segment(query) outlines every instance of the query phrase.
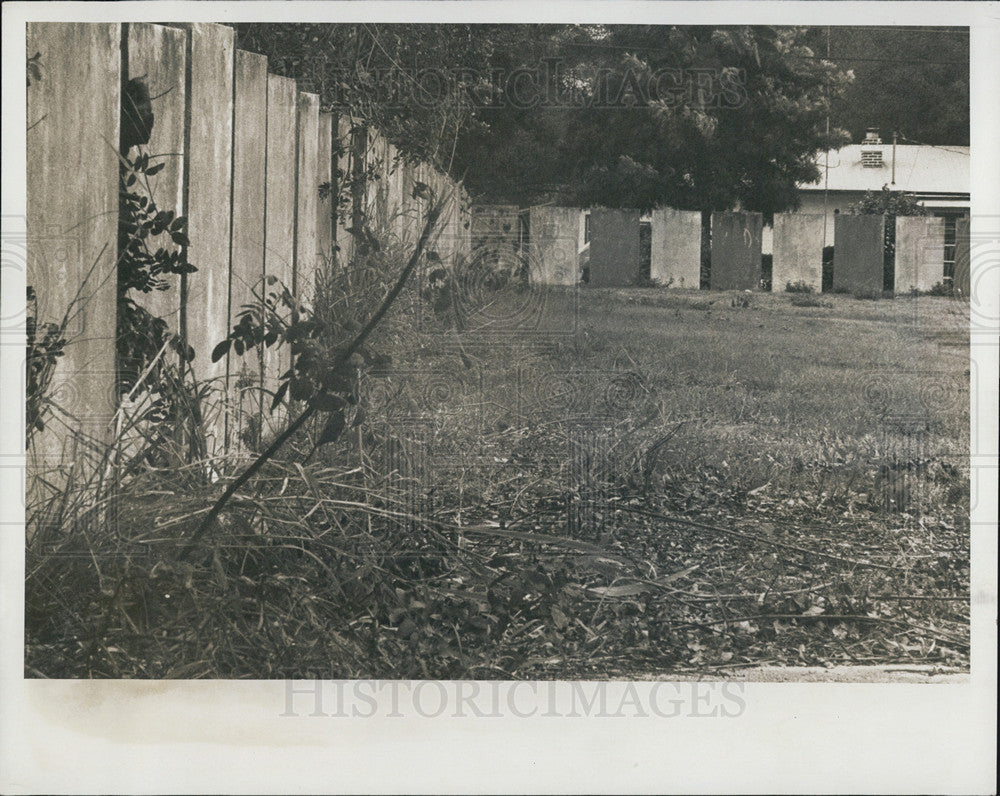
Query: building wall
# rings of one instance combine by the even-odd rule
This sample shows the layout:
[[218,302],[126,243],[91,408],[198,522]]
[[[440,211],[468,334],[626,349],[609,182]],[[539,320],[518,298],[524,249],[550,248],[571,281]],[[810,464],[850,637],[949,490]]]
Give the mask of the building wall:
[[[848,213],[850,205],[859,202],[865,195],[865,191],[832,191],[828,193],[826,231],[826,246],[833,245],[834,225],[837,212]],[[945,204],[936,204],[932,201],[922,202],[932,215],[961,215],[968,214],[970,206],[969,199],[961,200],[950,200]],[[800,191],[800,206],[797,213],[824,215],[824,196],[822,191]],[[767,242],[765,241],[765,253],[767,250]]]

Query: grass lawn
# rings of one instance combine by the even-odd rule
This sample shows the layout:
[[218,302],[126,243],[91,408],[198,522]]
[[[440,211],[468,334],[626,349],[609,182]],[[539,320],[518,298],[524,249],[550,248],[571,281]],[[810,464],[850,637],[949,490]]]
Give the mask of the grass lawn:
[[[33,601],[30,578],[28,672],[62,676],[361,677],[564,678],[648,677],[666,673],[716,674],[746,666],[917,663],[968,668],[969,432],[968,303],[929,297],[868,301],[840,295],[816,296],[818,306],[794,306],[793,296],[648,289],[552,290],[495,293],[462,318],[462,331],[416,302],[397,311],[374,342],[393,362],[362,377],[362,407],[343,439],[303,466],[306,437],[246,486],[201,559],[184,571],[155,567],[156,553],[136,565],[132,585],[110,599],[82,569],[70,574],[41,559]],[[155,489],[137,490],[122,505],[128,544],[152,552],[186,532],[221,485],[192,487],[181,474],[158,474]],[[54,623],[70,583],[84,607],[77,628]],[[98,623],[108,636],[80,659],[81,629]]]

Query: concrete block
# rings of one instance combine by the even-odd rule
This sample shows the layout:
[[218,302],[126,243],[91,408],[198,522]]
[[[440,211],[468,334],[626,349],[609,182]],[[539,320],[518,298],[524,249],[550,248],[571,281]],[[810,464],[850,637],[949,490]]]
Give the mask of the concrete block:
[[579,283],[580,273],[578,254],[578,242],[580,215],[578,208],[542,206],[529,208],[530,257],[529,262],[529,278],[534,284],[575,286]]
[[841,213],[837,215],[835,224],[833,276],[833,291],[853,291],[881,292],[883,288],[884,232],[885,217],[880,215],[850,215]]
[[811,286],[817,293],[822,291],[822,256],[824,225],[823,215],[790,213],[774,215],[773,241],[772,292],[783,292],[789,284],[801,282]]
[[668,287],[698,289],[700,285],[701,251],[701,214],[697,211],[686,211],[663,207],[653,210],[651,221],[651,278]]
[[894,290],[898,294],[908,293],[913,290],[926,291],[944,282],[944,252],[945,224],[944,219],[927,216],[896,217]]
[[711,222],[711,256],[710,287],[714,290],[759,290],[761,271],[762,233],[763,221],[761,213],[725,212],[713,212]]
[[302,301],[311,302],[313,296],[317,271],[322,263],[318,240],[317,229],[320,179],[318,165],[319,116],[319,98],[316,94],[301,92],[298,96],[298,125],[296,227],[296,251],[294,280],[296,293]]
[[[186,32],[180,29],[146,23],[131,23],[128,28],[128,55],[129,77],[144,77],[151,95],[154,121],[149,142],[139,148],[150,155],[150,163],[163,164],[162,170],[148,179],[148,185],[139,180],[134,190],[149,196],[160,211],[173,211],[177,217],[188,214],[184,205],[184,169],[186,86]],[[144,294],[132,292],[135,301],[155,316],[164,319],[173,333],[179,332],[181,301],[181,276],[166,273],[162,277],[170,287],[166,290]],[[162,235],[156,244],[170,251],[180,248]]]
[[590,212],[590,250],[589,283],[592,287],[630,286],[636,283],[640,275],[641,264],[640,247],[640,214],[639,210],[595,209]]
[[331,258],[333,249],[335,220],[334,194],[332,192],[335,180],[333,169],[333,154],[335,118],[331,112],[321,112],[319,116],[319,134],[317,158],[320,185],[328,186],[318,201],[317,216],[317,233],[318,249],[324,259]]
[[969,217],[956,218],[956,232],[955,259],[953,279],[953,287],[956,293],[966,297],[970,296],[971,284],[971,254],[970,221]]
[[[45,74],[27,88],[27,156],[26,283],[37,291],[37,322],[59,324],[79,294],[81,299],[66,329],[67,346],[55,369],[52,397],[70,418],[50,419],[44,432],[35,432],[28,456],[29,475],[41,475],[43,469],[72,464],[74,440],[69,430],[86,429],[101,442],[110,438],[108,425],[115,411],[116,261],[119,174],[118,147],[121,73],[121,30],[119,24],[28,23],[27,28],[27,53],[39,53]],[[63,482],[63,475],[47,473],[56,489]]]
[[189,260],[199,269],[186,277],[184,316],[187,339],[196,354],[193,366],[197,379],[202,382],[214,382],[219,392],[210,396],[205,408],[207,447],[210,455],[221,453],[224,443],[224,413],[216,411],[225,403],[226,360],[211,363],[211,351],[228,333],[228,302],[229,296],[233,110],[234,29],[220,25],[198,23],[190,26],[190,94],[188,99],[190,122],[187,177],[189,248]]

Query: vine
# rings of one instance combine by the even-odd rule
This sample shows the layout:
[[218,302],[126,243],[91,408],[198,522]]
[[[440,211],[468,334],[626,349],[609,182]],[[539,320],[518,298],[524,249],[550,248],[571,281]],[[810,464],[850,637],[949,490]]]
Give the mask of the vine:
[[[117,337],[118,386],[120,394],[125,395],[135,387],[139,375],[152,368],[147,378],[155,385],[164,380],[164,361],[157,358],[167,344],[180,354],[182,362],[190,362],[195,353],[175,335],[170,335],[166,322],[138,304],[133,297],[135,292],[146,294],[170,289],[165,275],[191,274],[197,270],[187,259],[187,218],[157,207],[149,180],[165,168],[165,162],[151,163],[151,155],[141,152],[130,160],[131,147],[148,143],[154,122],[148,90],[143,79],[135,78],[128,82],[124,93],[121,117],[119,212],[117,281]],[[164,238],[169,238],[176,248],[166,249]]]

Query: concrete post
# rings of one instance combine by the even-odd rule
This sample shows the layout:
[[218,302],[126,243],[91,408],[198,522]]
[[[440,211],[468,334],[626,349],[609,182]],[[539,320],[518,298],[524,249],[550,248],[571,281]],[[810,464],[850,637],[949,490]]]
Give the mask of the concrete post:
[[534,284],[574,286],[579,282],[578,228],[580,221],[579,211],[575,208],[542,206],[530,208],[529,215],[530,254],[529,265],[529,278]]
[[651,222],[651,277],[665,287],[698,289],[700,285],[701,251],[701,215],[699,211],[685,211],[664,207],[653,210]]
[[758,290],[760,285],[763,218],[760,213],[726,212],[713,212],[711,220],[711,258],[710,287],[714,290]]
[[816,293],[822,291],[822,256],[824,225],[823,216],[791,213],[774,215],[773,241],[772,292],[783,292],[789,284],[802,283],[811,286]]
[[[266,222],[267,76],[267,58],[238,50],[235,55],[234,105],[232,258],[229,306],[229,326],[234,325],[245,306],[259,304],[253,292],[262,295],[263,287]],[[263,380],[263,350],[259,348],[239,356],[231,350],[228,357],[228,388],[230,413],[227,425],[227,448],[231,451],[239,447],[243,439],[251,439],[259,433],[259,417],[264,404],[261,392]]]
[[885,217],[881,215],[850,215],[841,213],[836,216],[835,227],[833,279],[833,291],[838,292],[882,292],[884,284],[883,270]]
[[[160,211],[174,211],[176,216],[185,216],[184,169],[186,82],[186,32],[180,29],[146,23],[131,23],[128,27],[128,51],[129,77],[144,77],[151,95],[154,121],[149,142],[141,148],[150,155],[150,163],[163,164],[162,170],[148,179],[148,187],[137,182],[134,190],[148,195]],[[135,301],[156,317],[164,319],[172,333],[179,332],[181,300],[181,276],[165,273],[162,277],[169,286],[167,290],[134,295]],[[172,241],[163,239],[156,244],[170,251],[179,249]]]
[[[77,467],[74,477],[81,480],[99,464],[97,457],[110,437],[109,424],[116,408],[116,249],[118,217],[119,165],[118,155],[121,72],[121,30],[118,24],[29,23],[27,27],[27,53],[39,53],[45,72],[27,88],[27,156],[26,283],[37,292],[37,323],[59,323],[68,312],[71,317],[64,333],[67,343],[46,394],[63,411],[49,415],[44,431],[36,429],[28,456],[29,475],[42,476],[57,490],[64,484],[71,465]],[[29,492],[37,495],[29,481]]]
[[640,268],[640,214],[638,210],[596,209],[590,213],[590,247],[589,286],[594,287],[616,287],[634,285],[638,280]]
[[224,425],[226,361],[211,362],[211,350],[227,335],[230,262],[233,91],[234,29],[220,25],[199,23],[190,26],[190,93],[188,98],[190,123],[187,174],[189,260],[199,269],[186,277],[183,314],[186,338],[195,351],[194,372],[200,382],[212,381],[216,387],[202,408],[209,456],[222,453],[224,441]]
[[896,217],[895,266],[894,290],[898,295],[914,291],[928,291],[936,285],[944,283],[944,219],[927,216]]
[[[291,291],[293,287],[295,232],[297,112],[297,93],[295,79],[268,75],[266,198],[266,222],[265,276],[279,279],[279,284],[267,287],[268,292],[280,290],[282,284]],[[278,388],[278,376],[287,370],[291,361],[286,350],[271,349],[264,350],[264,387],[272,392]],[[279,411],[272,416],[268,411],[265,415],[265,429],[269,426],[268,419],[272,417],[277,421],[283,416]],[[270,397],[265,394],[265,402],[270,406]]]

